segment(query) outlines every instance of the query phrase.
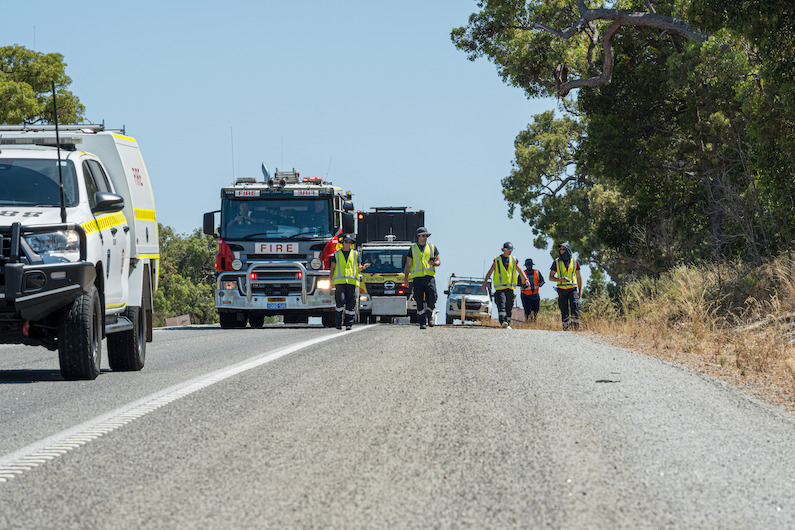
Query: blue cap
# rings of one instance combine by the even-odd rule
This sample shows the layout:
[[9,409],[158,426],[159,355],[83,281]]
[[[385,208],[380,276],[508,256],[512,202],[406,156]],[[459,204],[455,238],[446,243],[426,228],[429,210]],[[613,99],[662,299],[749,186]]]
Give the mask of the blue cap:
[[514,248],[513,244],[510,242],[505,242],[502,248],[505,249],[509,250],[513,250]]

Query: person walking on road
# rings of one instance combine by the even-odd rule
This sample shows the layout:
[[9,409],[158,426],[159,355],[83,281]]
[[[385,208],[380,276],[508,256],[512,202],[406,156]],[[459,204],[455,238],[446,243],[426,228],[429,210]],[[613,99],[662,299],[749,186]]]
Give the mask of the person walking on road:
[[368,267],[360,265],[358,252],[351,247],[355,240],[351,234],[345,234],[342,239],[342,248],[338,250],[330,257],[329,278],[334,287],[336,304],[335,325],[337,329],[342,329],[343,322],[347,331],[351,329],[355,318],[356,288],[360,271]]
[[582,294],[582,279],[578,260],[572,256],[572,249],[569,243],[558,244],[559,255],[552,265],[550,271],[549,280],[557,283],[558,299],[559,308],[561,312],[562,324],[564,330],[572,329],[579,330],[579,304]]
[[495,273],[494,283],[495,291],[495,300],[498,310],[499,323],[504,328],[510,328],[511,314],[514,302],[514,295],[518,282],[518,277],[521,277],[523,285],[527,285],[529,281],[525,273],[518,265],[518,260],[511,255],[514,248],[512,242],[505,242],[502,248],[502,255],[495,257],[492,265],[485,277],[482,286],[485,291],[488,287],[488,279]]
[[435,281],[435,268],[441,265],[438,249],[432,244],[427,242],[430,235],[426,227],[419,227],[416,232],[417,242],[412,245],[407,254],[404,269],[404,279],[406,284],[413,283],[413,297],[416,303],[418,319],[420,329],[426,329],[426,325],[433,327],[435,323],[433,313],[438,296]]
[[525,275],[529,280],[529,287],[521,289],[520,294],[525,314],[526,321],[535,322],[540,309],[540,296],[539,291],[540,287],[544,285],[545,281],[542,274],[537,270],[533,268],[534,264],[533,260],[528,258],[524,261],[525,269]]

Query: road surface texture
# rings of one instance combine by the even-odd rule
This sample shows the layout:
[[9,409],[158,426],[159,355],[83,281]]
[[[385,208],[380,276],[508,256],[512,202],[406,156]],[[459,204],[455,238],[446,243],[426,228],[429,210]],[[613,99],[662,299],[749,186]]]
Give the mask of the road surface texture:
[[422,331],[415,326],[382,325],[354,328],[354,332],[281,326],[258,330],[223,330],[208,326],[156,331],[142,373],[103,372],[95,382],[64,382],[57,373],[57,354],[38,348],[0,347],[0,528],[541,528],[795,528],[795,422],[790,416],[745,397],[729,387],[665,363],[571,333],[467,327],[437,327]]

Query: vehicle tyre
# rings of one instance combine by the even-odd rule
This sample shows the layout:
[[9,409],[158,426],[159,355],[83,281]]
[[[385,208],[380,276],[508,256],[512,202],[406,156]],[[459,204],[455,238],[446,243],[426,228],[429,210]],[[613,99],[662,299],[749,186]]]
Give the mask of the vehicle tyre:
[[219,314],[220,325],[222,329],[232,329],[236,327],[237,323],[237,314],[234,312],[225,311],[221,311]]
[[59,320],[58,337],[60,371],[65,380],[93,380],[99,375],[102,349],[102,306],[99,293],[93,284],[88,293],[82,295],[62,310]]
[[142,307],[130,306],[122,314],[133,323],[133,330],[111,334],[107,336],[108,358],[110,368],[115,371],[139,371],[144,367],[145,361],[146,337],[146,321]]
[[322,325],[327,328],[335,327],[335,311],[325,311],[321,317]]
[[369,312],[360,312],[358,322],[361,323],[368,323],[368,322],[371,318],[371,316]]
[[410,323],[415,324],[419,322],[417,313],[411,313],[409,316]]
[[448,315],[446,315],[446,324],[448,325],[452,325],[454,322],[454,318]]
[[370,315],[369,318],[369,323],[371,324],[375,324],[378,322],[378,318],[377,315]]
[[265,320],[265,315],[249,314],[248,318],[249,324],[252,328],[258,329],[263,327]]

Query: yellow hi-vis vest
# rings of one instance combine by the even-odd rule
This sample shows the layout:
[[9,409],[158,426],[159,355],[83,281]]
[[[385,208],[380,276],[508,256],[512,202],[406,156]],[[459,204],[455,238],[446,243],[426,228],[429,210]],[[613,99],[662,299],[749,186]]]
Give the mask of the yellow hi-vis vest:
[[570,260],[568,269],[560,258],[556,258],[557,274],[558,278],[565,280],[558,283],[558,289],[567,289],[577,287],[576,278],[576,273],[577,261],[573,256]]
[[335,272],[333,278],[333,284],[348,284],[357,285],[357,271],[358,253],[354,250],[350,250],[347,261],[342,250],[335,251],[335,261],[336,259]]
[[517,286],[517,273],[518,259],[512,256],[509,257],[509,264],[507,270],[503,264],[501,256],[495,257],[495,269],[496,275],[494,288],[495,290],[508,289],[515,289]]
[[426,243],[425,248],[421,253],[418,244],[414,243],[411,248],[412,252],[412,262],[408,277],[411,279],[422,276],[435,276],[435,267],[429,263],[433,259],[435,247],[430,243]]

